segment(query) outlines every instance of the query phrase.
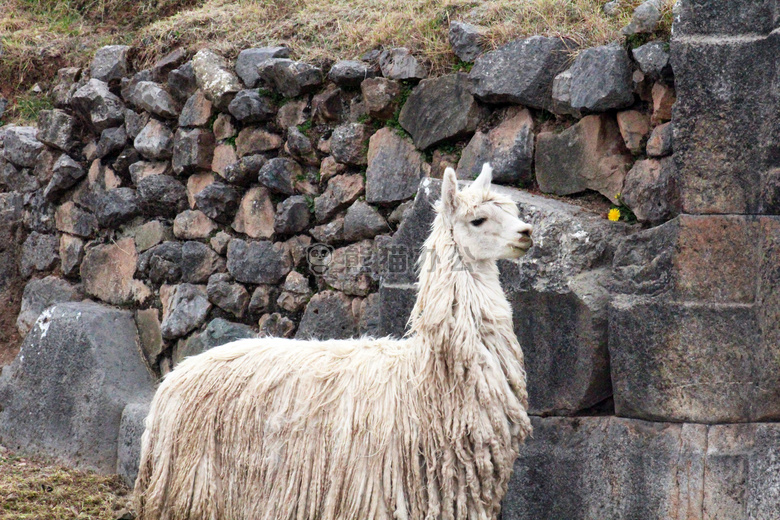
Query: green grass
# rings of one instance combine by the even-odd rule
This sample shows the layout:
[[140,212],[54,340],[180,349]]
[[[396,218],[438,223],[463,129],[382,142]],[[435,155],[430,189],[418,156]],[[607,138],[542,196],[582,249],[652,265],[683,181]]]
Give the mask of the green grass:
[[54,108],[50,98],[43,94],[27,93],[16,97],[13,104],[9,103],[6,113],[2,118],[21,124],[36,124],[40,111]]

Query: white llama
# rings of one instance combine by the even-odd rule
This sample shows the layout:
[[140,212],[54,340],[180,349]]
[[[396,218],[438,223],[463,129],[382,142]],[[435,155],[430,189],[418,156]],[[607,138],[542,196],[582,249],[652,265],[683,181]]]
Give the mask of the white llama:
[[531,226],[519,220],[517,207],[510,199],[490,191],[492,169],[487,164],[474,184],[459,192],[454,170],[445,171],[437,214],[420,263],[419,289],[407,338],[301,341],[272,338],[239,340],[184,360],[161,384],[153,400],[143,436],[141,464],[135,490],[138,520],[385,519],[492,519],[498,515],[520,444],[530,432],[522,352],[513,330],[511,310],[499,284],[496,259],[520,257],[531,245]]

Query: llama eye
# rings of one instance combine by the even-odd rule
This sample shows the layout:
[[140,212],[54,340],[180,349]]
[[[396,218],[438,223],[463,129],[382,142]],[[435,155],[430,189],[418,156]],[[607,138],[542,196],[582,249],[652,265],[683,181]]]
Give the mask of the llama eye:
[[485,218],[479,218],[474,220],[473,219],[470,223],[474,226],[478,226],[477,227],[483,224],[487,219]]

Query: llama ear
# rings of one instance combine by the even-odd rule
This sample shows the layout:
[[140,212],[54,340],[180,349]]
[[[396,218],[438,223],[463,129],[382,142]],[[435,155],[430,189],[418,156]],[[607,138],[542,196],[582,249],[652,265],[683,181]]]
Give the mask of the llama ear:
[[445,171],[443,176],[442,191],[441,198],[444,211],[447,214],[452,214],[455,212],[457,205],[457,179],[455,171],[449,166]]
[[492,175],[493,169],[489,163],[485,163],[480,174],[470,187],[477,191],[489,191],[492,179]]

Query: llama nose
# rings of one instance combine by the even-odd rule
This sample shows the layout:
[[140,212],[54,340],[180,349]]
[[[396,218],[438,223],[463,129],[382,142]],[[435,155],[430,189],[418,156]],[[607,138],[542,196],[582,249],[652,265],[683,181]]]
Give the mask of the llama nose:
[[532,228],[533,227],[529,226],[523,228],[519,230],[519,234],[524,238],[531,238]]

